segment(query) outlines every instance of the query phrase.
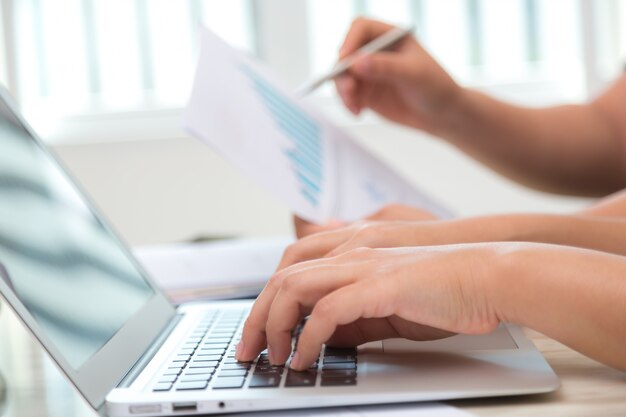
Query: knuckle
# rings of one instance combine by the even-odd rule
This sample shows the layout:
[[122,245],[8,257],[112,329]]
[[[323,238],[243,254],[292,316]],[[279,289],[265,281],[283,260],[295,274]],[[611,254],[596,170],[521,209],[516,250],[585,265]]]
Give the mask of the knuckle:
[[299,276],[298,276],[294,274],[290,274],[283,278],[281,288],[280,286],[281,291],[289,292],[290,293],[297,292],[300,287],[301,280],[300,280]]
[[286,248],[283,255],[283,259],[287,261],[291,261],[297,259],[298,256],[300,252],[300,246],[298,242],[294,242],[294,243],[289,244]]
[[281,270],[271,276],[268,281],[266,285],[269,289],[274,290],[276,290],[280,288],[283,278],[284,274]]
[[378,235],[379,231],[377,225],[373,223],[365,223],[358,229],[354,236],[356,240],[365,243],[369,242],[373,238]]
[[311,315],[312,315],[323,321],[327,321],[333,316],[335,309],[334,304],[331,299],[327,298],[322,298],[324,299],[319,300],[315,306]]
[[356,29],[361,27],[365,24],[367,19],[363,16],[357,16],[353,21],[351,25],[351,29]]

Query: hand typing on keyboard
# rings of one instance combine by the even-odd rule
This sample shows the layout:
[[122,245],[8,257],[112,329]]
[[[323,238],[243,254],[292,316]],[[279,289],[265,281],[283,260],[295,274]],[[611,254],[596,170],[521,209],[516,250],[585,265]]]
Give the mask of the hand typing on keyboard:
[[285,364],[292,352],[291,333],[304,316],[308,316],[291,363],[292,369],[305,370],[317,358],[323,343],[333,346],[355,346],[369,341],[400,337],[416,340],[428,340],[446,337],[456,333],[484,333],[495,329],[499,322],[493,302],[496,298],[489,298],[490,261],[497,256],[501,244],[479,244],[475,245],[420,248],[376,249],[358,249],[335,257],[309,261],[294,265],[276,273],[270,280],[255,303],[245,324],[236,356],[239,360],[251,360],[267,347],[271,364]]

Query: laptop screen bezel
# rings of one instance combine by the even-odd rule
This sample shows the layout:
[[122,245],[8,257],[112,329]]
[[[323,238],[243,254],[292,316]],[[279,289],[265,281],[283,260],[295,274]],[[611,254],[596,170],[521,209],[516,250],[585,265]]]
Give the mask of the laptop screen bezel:
[[120,248],[131,260],[154,294],[105,344],[81,366],[77,369],[71,366],[57,347],[53,344],[28,310],[6,283],[0,279],[0,295],[15,312],[60,368],[94,409],[101,410],[106,396],[122,379],[153,343],[175,315],[175,308],[162,293],[132,254],[128,247],[101,213],[86,193],[65,167],[57,156],[45,145],[19,113],[5,89],[0,87],[0,99],[6,107],[47,156],[54,162],[77,190],[90,210],[105,224],[119,244]]

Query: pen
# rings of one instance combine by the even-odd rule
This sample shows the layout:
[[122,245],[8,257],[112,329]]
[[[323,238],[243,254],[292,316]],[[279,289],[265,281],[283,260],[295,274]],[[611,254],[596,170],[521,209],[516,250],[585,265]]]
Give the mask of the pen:
[[374,39],[340,61],[327,73],[302,85],[296,90],[296,94],[301,97],[305,96],[313,91],[327,81],[332,79],[346,71],[358,59],[364,56],[386,49],[414,31],[414,26],[407,29],[395,27]]

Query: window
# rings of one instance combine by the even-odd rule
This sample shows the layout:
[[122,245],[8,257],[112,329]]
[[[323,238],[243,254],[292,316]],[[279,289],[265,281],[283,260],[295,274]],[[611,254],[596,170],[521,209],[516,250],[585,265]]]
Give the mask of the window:
[[77,114],[83,112],[127,111],[144,108],[180,106],[188,94],[197,43],[197,30],[200,24],[208,25],[239,48],[253,50],[249,2],[245,0],[231,0],[224,2],[205,0],[174,1],[168,0],[20,0],[12,2],[17,50],[17,89],[19,97],[25,109],[40,108],[59,109],[65,114]]
[[[7,84],[27,115],[46,138],[79,139],[92,140],[102,138],[127,139],[128,132],[139,138],[179,134],[179,115],[188,95],[193,73],[199,26],[206,25],[237,47],[264,60],[288,82],[294,86],[329,68],[335,61],[339,45],[352,19],[362,14],[406,26],[413,26],[420,41],[461,82],[505,97],[536,103],[584,98],[588,88],[595,88],[614,75],[617,62],[626,63],[626,0],[595,1],[587,0],[177,0],[1,0],[2,4],[4,40],[0,46],[0,52],[5,58]],[[332,87],[326,86],[315,97],[322,106],[333,101]]]

